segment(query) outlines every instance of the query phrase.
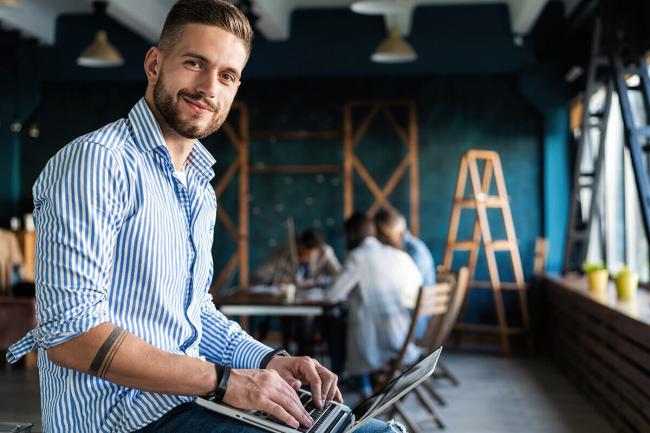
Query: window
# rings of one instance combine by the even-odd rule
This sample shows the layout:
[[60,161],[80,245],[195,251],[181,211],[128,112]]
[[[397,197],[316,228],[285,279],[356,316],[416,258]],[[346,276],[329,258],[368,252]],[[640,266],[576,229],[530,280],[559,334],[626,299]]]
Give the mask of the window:
[[[605,144],[605,155],[598,201],[600,211],[592,223],[587,261],[607,263],[610,273],[616,274],[625,264],[638,273],[640,281],[648,282],[650,278],[650,261],[647,237],[644,228],[640,204],[638,199],[636,182],[629,151],[625,145],[625,131],[618,97],[615,93],[612,99]],[[638,126],[645,115],[642,101],[638,92],[632,92],[630,96],[635,122]],[[599,103],[597,95],[592,98],[592,103]],[[592,142],[597,144],[597,137],[593,138]]]

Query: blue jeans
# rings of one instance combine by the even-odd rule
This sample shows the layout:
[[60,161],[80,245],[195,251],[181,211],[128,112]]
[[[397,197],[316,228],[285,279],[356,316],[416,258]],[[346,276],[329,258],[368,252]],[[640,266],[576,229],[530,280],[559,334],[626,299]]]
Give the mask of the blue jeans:
[[[264,431],[253,426],[208,410],[194,403],[185,403],[173,409],[158,420],[138,431],[140,433],[154,432],[159,433],[224,433],[228,432],[249,433],[259,433]],[[387,423],[372,418],[362,425],[355,433],[406,433],[400,425],[392,422]]]

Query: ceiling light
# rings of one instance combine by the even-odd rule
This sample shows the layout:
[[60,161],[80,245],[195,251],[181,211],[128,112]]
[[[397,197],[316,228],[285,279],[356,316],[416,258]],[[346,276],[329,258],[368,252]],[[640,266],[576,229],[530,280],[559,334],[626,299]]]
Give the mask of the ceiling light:
[[124,60],[119,52],[108,40],[106,31],[101,30],[96,33],[94,41],[85,49],[77,60],[77,65],[85,67],[112,67],[124,65]]
[[387,38],[379,44],[371,56],[371,61],[379,63],[401,63],[413,61],[417,59],[417,54],[411,45],[405,40],[401,36],[398,29],[395,27],[391,27]]
[[19,118],[17,114],[12,118],[10,125],[9,126],[10,131],[14,133],[20,133],[22,129],[22,123]]
[[412,0],[363,0],[352,3],[351,8],[352,11],[360,14],[373,15],[393,14],[405,12],[414,5]]
[[35,121],[29,126],[28,131],[28,135],[32,138],[38,138],[40,135],[40,129],[37,123]]

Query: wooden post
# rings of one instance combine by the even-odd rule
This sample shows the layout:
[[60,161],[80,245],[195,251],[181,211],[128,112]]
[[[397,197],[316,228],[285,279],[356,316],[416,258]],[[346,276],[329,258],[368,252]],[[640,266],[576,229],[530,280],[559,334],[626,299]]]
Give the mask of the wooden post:
[[[363,183],[368,187],[375,200],[367,212],[372,216],[382,207],[394,210],[389,198],[399,182],[409,169],[409,210],[410,228],[414,235],[419,236],[420,232],[419,209],[420,188],[419,184],[417,115],[415,101],[353,101],[346,104],[344,110],[344,218],[349,217],[354,210],[354,173],[358,174]],[[367,133],[370,126],[379,113],[382,113],[397,135],[402,143],[407,149],[407,154],[394,171],[385,185],[380,187],[354,152],[355,148]],[[401,126],[391,110],[397,108],[406,109],[408,114],[408,127]],[[367,114],[355,130],[353,123],[353,109],[367,109]]]

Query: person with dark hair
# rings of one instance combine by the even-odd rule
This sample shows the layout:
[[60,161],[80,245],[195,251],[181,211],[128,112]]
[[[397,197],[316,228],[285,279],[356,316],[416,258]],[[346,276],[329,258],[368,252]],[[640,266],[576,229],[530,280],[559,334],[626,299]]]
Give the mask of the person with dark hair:
[[406,251],[416,264],[422,275],[424,285],[432,285],[436,283],[435,264],[431,252],[424,242],[420,239],[412,235],[408,229],[404,216],[393,210],[382,209],[376,214],[374,219],[379,240],[383,243]]
[[[79,138],[62,148],[47,164],[33,187],[37,241],[36,271],[37,327],[10,348],[6,358],[12,363],[38,347],[43,428],[48,433],[133,432],[254,432],[258,429],[204,409],[195,402],[197,394],[245,410],[262,410],[294,428],[310,426],[313,422],[294,391],[304,384],[310,385],[316,407],[341,398],[336,376],[315,360],[307,357],[289,357],[256,341],[216,309],[208,290],[213,276],[212,248],[217,202],[211,181],[215,161],[199,140],[218,130],[228,115],[250,53],[252,30],[245,16],[229,2],[221,0],[180,0],[173,6],[166,19],[158,45],[148,50],[143,64],[148,83],[144,95],[126,117]],[[392,431],[390,425],[376,420],[361,427],[360,432]]]
[[[394,210],[381,209],[375,216],[374,219],[379,240],[383,243],[392,247],[405,250],[413,260],[421,273],[424,285],[430,286],[436,283],[435,267],[433,257],[430,251],[424,242],[410,233],[407,227],[406,220],[403,215]],[[419,320],[415,333],[416,340],[425,334],[429,317],[423,315]],[[416,300],[416,296],[411,296],[402,299],[403,304],[413,311],[415,307]]]
[[[363,213],[356,212],[345,221],[346,244],[348,253],[342,270],[326,293],[326,298],[332,302],[345,302],[348,310],[348,321],[346,343],[346,370],[350,375],[358,377],[361,382],[361,394],[368,394],[372,391],[369,379],[369,373],[381,369],[399,353],[409,328],[410,316],[408,309],[402,304],[401,298],[417,293],[422,282],[421,275],[412,260],[404,251],[382,244],[375,236],[375,228],[373,220]],[[420,353],[415,346],[411,346],[407,355],[407,362],[414,361]]]
[[340,271],[341,265],[332,247],[326,243],[322,234],[318,229],[312,228],[303,231],[296,239],[297,263],[292,262],[289,244],[276,249],[253,273],[250,280],[254,284],[271,284],[275,282],[288,283],[297,283],[300,289],[316,286],[329,286],[330,278]]

